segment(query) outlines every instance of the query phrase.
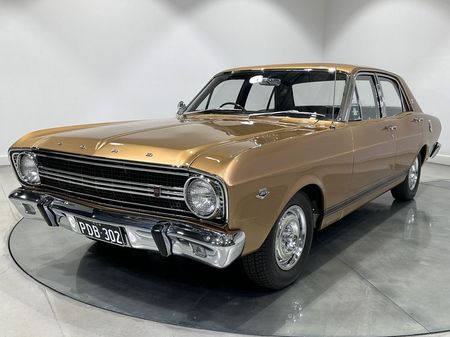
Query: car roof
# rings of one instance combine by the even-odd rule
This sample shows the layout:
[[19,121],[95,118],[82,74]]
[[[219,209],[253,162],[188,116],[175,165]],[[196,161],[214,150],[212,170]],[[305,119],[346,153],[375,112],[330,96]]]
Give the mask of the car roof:
[[328,69],[333,68],[339,71],[350,73],[361,70],[367,70],[381,72],[387,72],[380,69],[347,64],[331,63],[294,63],[292,64],[282,64],[264,65],[241,67],[232,68],[222,71],[225,72],[231,72],[263,70],[279,70],[302,69]]

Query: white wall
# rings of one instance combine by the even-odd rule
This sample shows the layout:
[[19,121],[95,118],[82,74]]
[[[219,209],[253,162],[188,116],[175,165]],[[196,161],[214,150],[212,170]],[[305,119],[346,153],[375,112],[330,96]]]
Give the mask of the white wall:
[[323,41],[323,2],[319,1],[203,0],[70,0],[0,0],[0,157],[0,162],[5,162],[5,155],[10,144],[28,131],[55,126],[103,121],[137,119],[174,116],[177,102],[181,99],[188,101],[206,82],[211,76],[224,68],[241,65],[317,60],[321,58]]
[[381,67],[398,73],[406,79],[423,109],[440,117],[443,127],[441,152],[450,163],[450,130],[446,127],[450,121],[450,46],[450,1],[444,0],[300,0],[128,0],[0,0],[0,165],[4,160],[8,146],[26,132],[40,128],[80,123],[173,116],[179,99],[188,101],[212,75],[224,68],[241,65],[312,61],[326,61],[363,64]]
[[443,146],[438,161],[443,162],[450,165],[450,130],[448,126],[450,122],[450,1],[444,0],[374,0],[370,1],[350,0],[328,1],[325,11],[324,54],[324,60],[338,62],[354,63],[378,67],[395,72],[404,77],[422,108],[425,112],[438,116],[442,124],[442,132],[440,140]]

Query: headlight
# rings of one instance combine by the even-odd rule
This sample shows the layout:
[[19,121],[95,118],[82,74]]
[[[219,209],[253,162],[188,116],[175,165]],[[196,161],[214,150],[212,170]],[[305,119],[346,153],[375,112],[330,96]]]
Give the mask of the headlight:
[[201,176],[199,177],[192,177],[186,182],[185,187],[185,198],[188,208],[195,214],[201,218],[211,218],[215,216],[220,208],[220,203],[219,192],[212,182],[207,178]]
[[39,173],[36,160],[34,154],[25,152],[19,154],[17,162],[17,168],[19,176],[23,182],[32,185],[36,185],[40,183]]

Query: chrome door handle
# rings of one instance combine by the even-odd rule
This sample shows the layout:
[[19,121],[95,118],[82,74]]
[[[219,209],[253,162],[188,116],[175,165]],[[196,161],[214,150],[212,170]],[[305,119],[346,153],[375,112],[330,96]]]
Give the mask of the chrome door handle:
[[389,125],[391,126],[386,126],[386,129],[390,131],[395,131],[399,128],[398,127],[397,125]]
[[421,117],[415,117],[412,121],[417,123],[422,122],[423,122],[424,119]]

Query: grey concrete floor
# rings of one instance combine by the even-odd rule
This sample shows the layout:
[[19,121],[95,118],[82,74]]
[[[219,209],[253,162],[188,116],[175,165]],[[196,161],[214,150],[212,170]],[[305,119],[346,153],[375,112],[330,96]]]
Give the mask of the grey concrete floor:
[[[0,243],[0,336],[152,336],[238,336],[240,335],[185,328],[138,319],[89,306],[59,294],[39,284],[19,269],[14,262],[8,252],[7,237],[13,226],[20,218],[7,199],[7,194],[18,185],[10,167],[0,167],[0,235],[2,239]],[[341,264],[342,273],[338,272],[343,280],[353,279],[360,287],[352,289],[338,289],[343,301],[363,293],[366,297],[377,296],[376,291],[387,287],[384,279],[377,279],[376,275],[371,275],[371,268],[375,267],[372,263],[379,263],[386,259],[397,258],[398,254],[389,254],[389,250],[396,251],[395,239],[389,245],[385,245],[377,252],[372,252],[363,259],[355,254],[351,246],[340,251],[344,261],[354,262],[359,268],[350,272],[345,263]],[[313,314],[325,316],[325,321],[329,321],[327,329],[322,330],[324,335],[333,335],[333,330],[345,332],[345,325],[352,317],[333,317],[333,313],[326,311],[327,303],[333,300],[326,294],[330,292],[325,281],[322,293],[310,301],[322,304],[323,311]],[[440,187],[450,183],[450,167],[426,164],[422,173],[422,181],[428,186]],[[406,303],[420,292],[410,284],[399,284],[407,298],[398,298],[399,304]],[[393,309],[388,300],[382,298],[378,304],[385,307],[386,319],[390,315],[398,315],[399,310]],[[441,300],[450,302],[446,292],[442,294],[436,293],[431,289],[428,293],[434,302]],[[402,324],[412,324],[417,326],[416,332],[427,332],[425,328],[413,318],[408,323],[406,311]],[[412,277],[421,278],[437,277],[436,273],[425,275],[417,274],[424,269],[412,270]],[[386,262],[385,272],[393,276],[387,279],[391,283],[396,281],[396,270],[390,270]],[[433,317],[425,313],[418,320],[432,323]],[[448,316],[450,325],[450,312],[437,313],[438,318]],[[332,239],[328,243],[339,247],[339,240]],[[437,239],[446,240],[448,232],[441,236],[437,233]],[[364,284],[365,280],[373,284],[373,289],[369,289]],[[364,239],[354,245],[364,245]],[[408,268],[408,259],[405,260],[404,268]],[[356,305],[354,308],[355,312],[362,309]],[[442,333],[433,336],[445,336],[450,334]],[[401,236],[408,235],[402,228]],[[261,317],[261,320],[270,320],[270,317]],[[425,264],[431,262],[424,259],[421,263]],[[364,283],[357,279],[363,279],[362,274],[365,278]],[[338,282],[334,289],[344,282]],[[383,322],[375,322],[372,324],[383,324]],[[382,231],[383,228],[372,229]],[[442,264],[441,268],[448,267]],[[251,318],[257,321],[258,317]]]

